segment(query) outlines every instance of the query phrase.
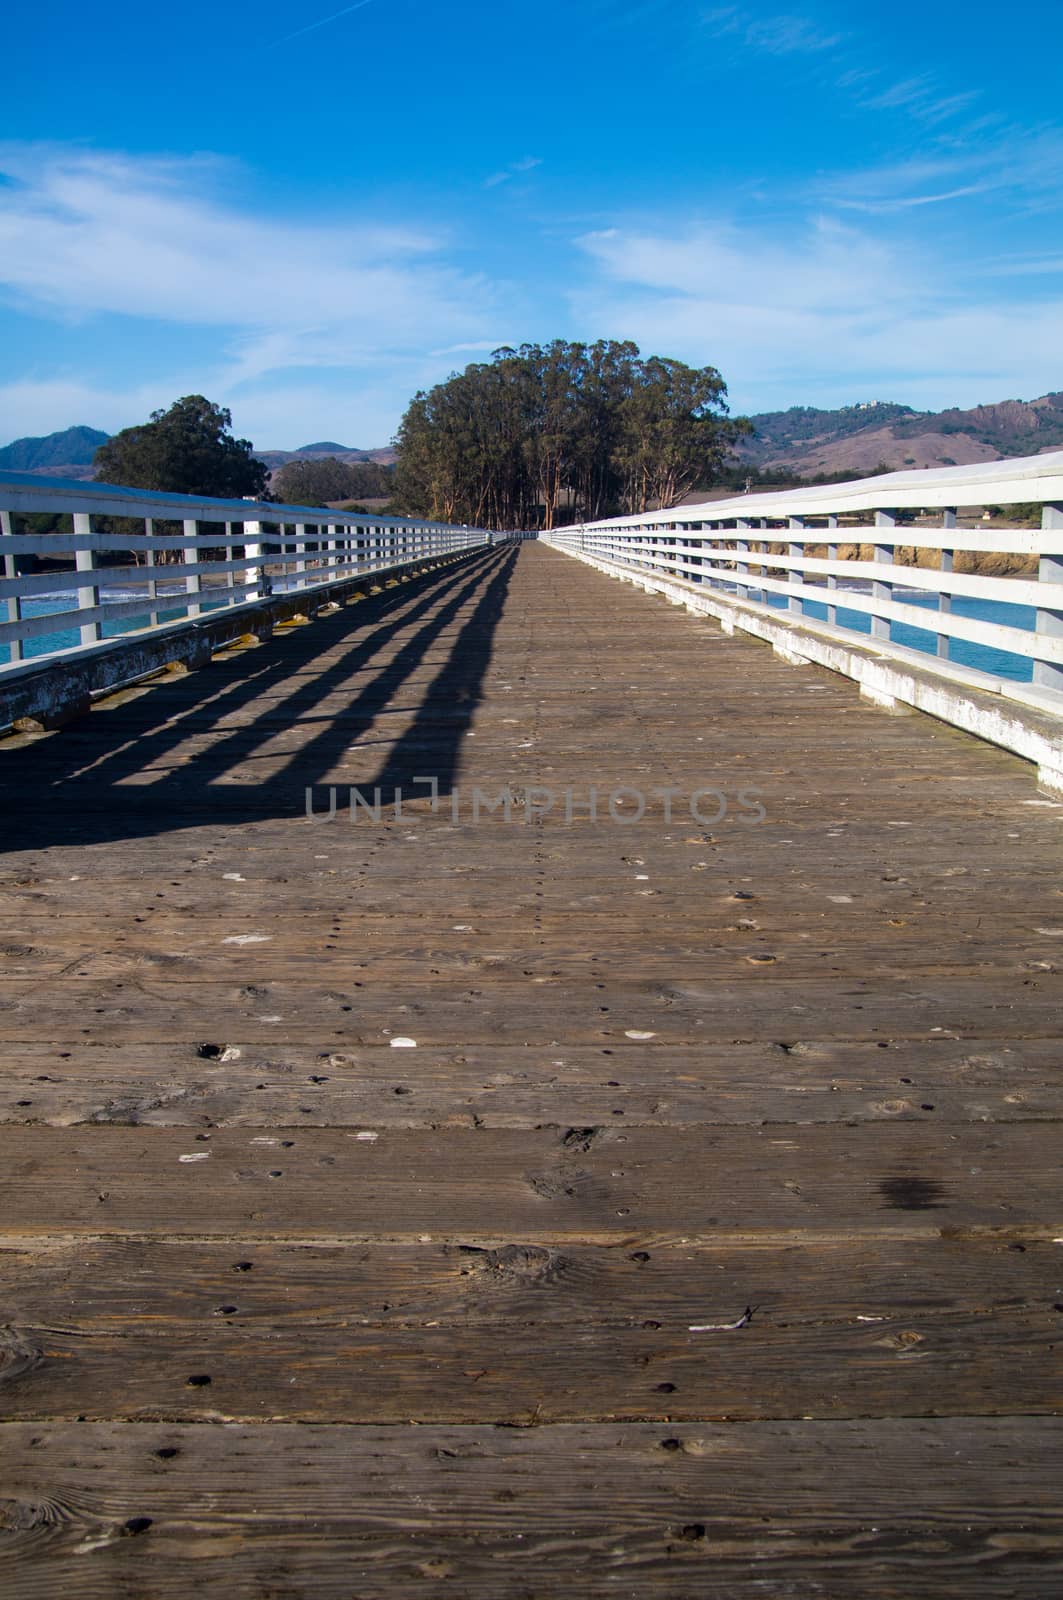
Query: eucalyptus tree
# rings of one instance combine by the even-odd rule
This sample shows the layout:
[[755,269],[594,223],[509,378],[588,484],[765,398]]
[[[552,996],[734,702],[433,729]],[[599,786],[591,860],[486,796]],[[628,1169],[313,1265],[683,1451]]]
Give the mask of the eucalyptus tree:
[[726,386],[715,367],[691,368],[680,362],[656,357],[643,359],[633,342],[600,340],[591,345],[556,340],[545,346],[530,344],[495,351],[490,362],[474,364],[411,401],[397,435],[396,501],[406,512],[500,528],[542,526],[549,529],[562,519],[587,518],[673,502],[695,483],[707,485],[725,462],[735,437],[749,425],[726,417]]

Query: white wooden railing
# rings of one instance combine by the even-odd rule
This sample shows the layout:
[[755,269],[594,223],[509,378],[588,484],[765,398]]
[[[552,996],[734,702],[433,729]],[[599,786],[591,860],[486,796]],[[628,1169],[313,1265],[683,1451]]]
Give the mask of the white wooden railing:
[[[666,575],[687,585],[705,585],[730,606],[736,625],[758,614],[779,624],[781,604],[788,620],[825,637],[846,638],[902,660],[922,654],[891,639],[894,623],[936,634],[938,670],[946,670],[951,642],[960,640],[1022,658],[1030,669],[1013,680],[975,671],[972,678],[992,678],[998,692],[1028,699],[1021,677],[1048,693],[1038,697],[1047,706],[1063,687],[1063,451],[1035,457],[968,467],[892,473],[826,487],[753,494],[563,529],[542,537],[554,546],[613,569]],[[1019,554],[1038,558],[1037,577],[996,577],[953,570],[958,552]],[[1032,607],[1032,628],[960,615],[952,609],[955,597]],[[981,507],[1033,502],[1042,508],[1040,528],[986,527]],[[934,554],[940,567],[899,565],[894,558],[899,545]],[[839,559],[841,545],[871,545],[873,560]],[[898,589],[933,596],[932,608],[896,598]],[[870,620],[864,632],[839,617],[839,608]],[[915,523],[898,523],[901,512],[922,513]],[[922,656],[922,664],[933,667],[934,656]],[[949,665],[949,678],[964,675]]]
[[[86,483],[21,474],[0,474],[0,552],[3,556],[0,603],[0,649],[0,682],[30,656],[37,663],[157,627],[224,608],[255,607],[271,595],[320,592],[342,580],[489,544],[493,536],[480,529],[308,507],[161,494],[93,482]],[[23,518],[34,513],[61,513],[68,521],[58,532],[43,534],[31,532]],[[44,572],[19,572],[28,557],[59,559],[67,565]],[[79,642],[53,648],[48,644],[73,630]],[[110,530],[100,519],[125,518],[122,527]]]

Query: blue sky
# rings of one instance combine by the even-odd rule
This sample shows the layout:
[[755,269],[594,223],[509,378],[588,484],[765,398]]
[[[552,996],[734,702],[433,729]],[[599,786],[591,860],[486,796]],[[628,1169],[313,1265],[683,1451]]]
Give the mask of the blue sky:
[[688,0],[362,0],[362,5],[185,0],[180,8],[16,0],[6,25],[0,161],[0,440],[85,423],[115,430],[192,391],[231,407],[236,431],[266,449],[328,438],[363,447],[388,441],[411,394],[504,343],[625,336],[652,352],[720,367],[736,412],[886,398],[932,408],[1063,390],[1063,5],[1037,0],[1011,10],[988,0],[726,4]]

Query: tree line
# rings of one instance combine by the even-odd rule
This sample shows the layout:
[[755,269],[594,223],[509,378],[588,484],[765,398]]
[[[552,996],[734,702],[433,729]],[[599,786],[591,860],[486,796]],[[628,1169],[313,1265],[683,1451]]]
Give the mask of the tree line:
[[545,346],[527,344],[495,351],[490,362],[474,364],[411,401],[397,433],[396,508],[407,514],[500,529],[544,527],[676,503],[691,487],[710,485],[729,457],[736,437],[750,429],[747,421],[727,417],[726,385],[715,367],[692,368],[674,359],[641,355],[635,343],[602,340],[590,345],[557,340]]
[[343,462],[332,456],[318,459],[295,459],[284,464],[273,476],[270,487],[273,498],[283,503],[312,506],[373,499],[390,499],[394,485],[394,473],[391,468],[376,462]]
[[247,440],[232,437],[230,412],[199,395],[186,396],[140,425],[124,429],[97,449],[95,466],[98,479],[141,488],[226,498],[253,497],[307,505],[392,496],[389,512],[498,529],[552,528],[563,523],[675,504],[691,487],[708,487],[726,471],[736,438],[751,425],[727,415],[726,385],[715,367],[694,368],[671,358],[641,355],[634,342],[603,340],[590,344],[556,340],[544,346],[506,347],[412,399],[397,431],[397,467],[314,460],[292,460],[272,479]]

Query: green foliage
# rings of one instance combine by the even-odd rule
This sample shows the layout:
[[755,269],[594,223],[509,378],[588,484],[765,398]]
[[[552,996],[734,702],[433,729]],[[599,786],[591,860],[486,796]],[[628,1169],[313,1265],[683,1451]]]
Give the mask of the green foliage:
[[913,419],[922,420],[910,407],[890,402],[876,402],[827,410],[810,407],[795,407],[782,411],[759,414],[751,419],[755,429],[758,455],[813,442],[834,441],[886,425],[901,425]]
[[331,457],[323,460],[291,460],[275,473],[271,485],[274,498],[283,503],[311,506],[319,506],[351,499],[389,498],[394,484],[394,470],[374,462],[346,463]]
[[196,394],[176,401],[167,411],[154,411],[148,423],[122,430],[97,449],[94,460],[98,480],[150,490],[229,498],[263,495],[268,476],[266,467],[253,456],[251,442],[231,436],[231,413]]
[[697,483],[694,488],[726,487],[738,493],[829,485],[876,476],[894,470],[884,463],[870,469],[846,469],[806,476],[791,468],[783,466],[756,467],[747,462],[724,464],[711,483]]
[[992,518],[1004,520],[1026,526],[1038,528],[1042,526],[1043,502],[1017,502],[1006,505],[990,505],[985,508]]
[[696,482],[711,480],[748,424],[726,418],[726,386],[715,368],[694,369],[661,357],[642,358],[633,342],[602,341],[588,345],[559,341],[497,350],[489,363],[474,364],[429,391],[417,394],[405,413],[397,438],[396,505],[409,514],[499,529],[542,527],[674,503]]

